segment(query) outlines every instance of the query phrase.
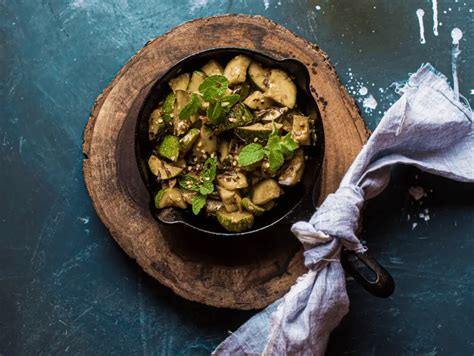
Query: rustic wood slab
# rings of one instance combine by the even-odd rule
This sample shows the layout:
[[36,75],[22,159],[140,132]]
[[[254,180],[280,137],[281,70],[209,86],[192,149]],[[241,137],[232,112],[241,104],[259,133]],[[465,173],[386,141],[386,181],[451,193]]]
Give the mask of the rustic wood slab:
[[[148,211],[148,196],[139,174],[134,155],[134,128],[139,108],[152,83],[177,61],[195,52],[211,48],[233,46],[254,49],[276,58],[294,58],[304,63],[310,72],[312,92],[320,110],[325,132],[325,154],[320,201],[336,189],[344,173],[369,136],[356,104],[341,84],[333,66],[322,50],[265,17],[242,15],[225,15],[196,20],[186,23],[147,43],[120,71],[112,82],[97,99],[84,132],[83,152],[85,157],[83,164],[84,180],[97,213],[117,243],[149,274],[184,298],[214,306],[241,309],[262,308],[283,295],[305,270],[301,249],[296,241],[283,239],[270,246],[265,246],[263,254],[252,254],[228,263],[188,245],[185,239],[161,234],[159,226]],[[248,251],[263,248],[249,240]]]

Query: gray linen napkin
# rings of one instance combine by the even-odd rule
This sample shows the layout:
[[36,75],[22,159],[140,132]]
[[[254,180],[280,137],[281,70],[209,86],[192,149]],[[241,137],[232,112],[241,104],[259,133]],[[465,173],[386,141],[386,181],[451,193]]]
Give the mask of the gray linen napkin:
[[411,165],[427,172],[463,182],[474,182],[474,131],[472,125],[472,111],[461,103],[443,75],[439,73],[429,64],[425,64],[412,76],[400,91],[401,97],[387,112],[349,169],[336,192],[329,195],[308,222],[298,222],[290,229],[303,244],[305,264],[309,271],[298,279],[296,283],[285,296],[254,316],[219,345],[213,354],[218,355],[323,355],[331,332],[348,311],[349,302],[345,286],[345,276],[339,260],[341,247],[360,252],[366,250],[355,235],[357,228],[361,209],[365,201],[380,194],[389,183],[390,169],[395,164]]

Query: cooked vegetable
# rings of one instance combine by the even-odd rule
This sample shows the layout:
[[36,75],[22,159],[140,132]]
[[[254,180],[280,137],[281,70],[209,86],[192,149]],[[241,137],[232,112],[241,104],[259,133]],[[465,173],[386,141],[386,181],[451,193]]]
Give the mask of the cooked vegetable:
[[217,150],[217,137],[211,129],[205,125],[202,125],[200,132],[200,135],[198,139],[196,144],[194,145],[193,152],[194,157],[199,161],[202,161],[206,159]]
[[303,174],[305,161],[304,158],[304,152],[302,148],[299,148],[296,152],[294,157],[290,161],[286,167],[279,176],[278,181],[279,184],[285,186],[291,186],[297,184],[301,179]]
[[265,213],[274,207],[283,191],[282,187],[295,185],[301,180],[305,165],[304,146],[312,144],[315,140],[311,119],[299,111],[296,105],[297,89],[289,75],[280,69],[266,68],[244,55],[238,55],[230,60],[224,67],[216,60],[209,61],[201,69],[184,73],[169,81],[170,91],[150,115],[148,133],[150,144],[153,149],[148,161],[150,171],[156,176],[161,188],[155,197],[155,205],[158,209],[169,207],[192,210],[194,214],[204,214],[216,219],[227,231],[240,232],[252,228],[254,217]]
[[176,136],[181,136],[187,132],[193,123],[194,119],[181,119],[180,114],[186,105],[190,102],[191,98],[191,94],[183,90],[178,90],[175,92],[176,100],[174,105],[173,118],[173,131]]
[[296,86],[288,75],[288,74],[283,71],[279,69],[272,69],[268,78],[268,88],[264,94],[267,97],[272,99],[278,103],[291,109],[295,107],[296,101],[297,91]]
[[226,210],[229,212],[233,212],[234,211],[239,210],[240,203],[241,199],[239,194],[234,190],[228,190],[222,187],[218,186],[217,185],[217,190]]
[[179,175],[183,170],[182,168],[176,167],[172,165],[165,162],[154,155],[151,155],[148,161],[148,164],[151,172],[161,180],[165,180],[173,178]]
[[240,189],[248,187],[248,182],[246,177],[244,174],[235,172],[236,171],[227,171],[223,173],[218,175],[217,174],[217,179],[218,185],[224,188],[229,190],[233,190]]
[[267,97],[260,91],[255,91],[245,99],[244,104],[245,104],[251,109],[258,109],[256,110],[266,109],[272,106],[273,102],[274,101]]
[[262,208],[253,203],[248,197],[245,198],[241,200],[241,205],[249,212],[257,216],[263,214],[265,211],[266,210]]
[[160,108],[153,111],[150,116],[149,123],[149,131],[148,129],[149,136],[149,140],[154,140],[162,136],[166,131],[166,124],[164,120],[163,119],[163,112],[162,108]]
[[182,189],[180,190],[182,195],[183,199],[186,203],[191,205],[194,198],[197,194],[198,193],[194,191],[184,190],[186,189]]
[[173,91],[174,92],[178,91],[179,90],[186,90],[188,86],[190,79],[190,77],[188,73],[184,73],[169,81],[169,85]]
[[224,75],[228,80],[230,85],[241,83],[245,82],[246,79],[247,69],[251,61],[249,57],[242,55],[238,55],[231,60],[230,60],[226,66],[224,71]]
[[179,141],[179,148],[182,153],[185,154],[191,149],[194,144],[198,139],[200,135],[200,130],[196,128],[191,128]]
[[158,152],[161,156],[170,160],[174,162],[177,161],[179,154],[180,145],[179,140],[176,136],[171,135],[167,135],[160,144],[158,148]]
[[268,79],[270,72],[268,69],[264,69],[260,63],[254,61],[253,60],[249,66],[248,71],[248,72],[250,79],[256,87],[257,86],[260,90],[265,91],[269,88],[269,84]]
[[278,198],[280,195],[280,188],[277,182],[273,179],[267,179],[260,182],[255,185],[253,189],[252,198],[252,202],[257,205],[265,204],[274,199]]
[[254,222],[254,218],[252,214],[248,212],[242,211],[228,212],[224,209],[220,208],[216,214],[218,222],[227,230],[231,232],[241,232],[250,229]]
[[224,207],[224,206],[223,202],[219,200],[209,199],[208,199],[205,206],[206,212],[209,215],[215,215],[218,210]]
[[188,92],[197,93],[199,92],[199,87],[202,83],[204,80],[206,76],[204,72],[198,71],[194,71],[192,75],[189,83],[187,89]]
[[277,107],[274,107],[256,112],[256,116],[261,120],[265,122],[270,122],[275,121],[282,117],[288,110],[288,108],[287,107],[283,107],[279,108]]
[[185,209],[187,206],[179,189],[175,188],[166,188],[168,189],[163,189],[158,192],[155,197],[155,207],[160,208],[171,207],[171,206],[180,208]]
[[235,131],[236,135],[244,141],[247,142],[266,142],[274,130],[274,129],[279,130],[283,125],[279,123],[275,123],[274,125],[271,123],[261,124],[263,123],[254,123],[256,124],[236,128]]
[[224,71],[223,67],[216,61],[215,60],[211,60],[201,68],[202,72],[203,72],[208,76],[218,75],[222,75]]
[[294,140],[302,145],[308,145],[311,143],[310,136],[311,131],[310,130],[309,122],[309,118],[305,116],[297,115],[293,115],[292,136]]

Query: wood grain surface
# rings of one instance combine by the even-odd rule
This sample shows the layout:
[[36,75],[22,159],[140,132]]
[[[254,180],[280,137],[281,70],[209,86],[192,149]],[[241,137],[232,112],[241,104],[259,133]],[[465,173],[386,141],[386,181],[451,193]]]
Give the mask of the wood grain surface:
[[185,255],[186,248],[176,249],[170,241],[173,237],[164,237],[148,209],[148,196],[138,172],[134,155],[134,129],[138,110],[152,83],[176,62],[196,52],[211,48],[233,46],[254,49],[275,58],[295,58],[306,65],[310,73],[310,87],[320,111],[325,133],[325,152],[320,201],[335,190],[348,167],[368,137],[368,131],[353,100],[341,84],[334,68],[323,51],[274,22],[263,17],[243,15],[225,15],[200,19],[188,22],[149,42],[121,69],[112,82],[97,99],[84,132],[83,151],[84,155],[83,168],[85,183],[97,213],[117,243],[149,274],[184,298],[214,306],[238,309],[254,309],[264,307],[284,294],[301,274],[305,272],[301,249],[269,246],[265,256],[247,260],[241,264],[224,264],[202,257]]

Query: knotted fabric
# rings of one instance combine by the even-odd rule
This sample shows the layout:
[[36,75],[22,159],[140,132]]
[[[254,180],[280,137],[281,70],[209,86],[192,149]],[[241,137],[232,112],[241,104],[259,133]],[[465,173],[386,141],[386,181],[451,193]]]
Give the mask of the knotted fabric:
[[366,251],[356,236],[362,206],[366,200],[375,197],[388,185],[391,167],[396,164],[412,165],[427,172],[463,182],[474,182],[474,133],[472,123],[472,111],[461,103],[444,76],[435,71],[431,65],[425,64],[408,81],[400,91],[401,97],[387,112],[349,169],[336,192],[329,195],[308,222],[296,222],[291,229],[304,246],[304,260],[309,272],[298,278],[296,283],[285,296],[254,316],[220,344],[213,353],[217,355],[323,355],[331,332],[348,311],[349,302],[345,286],[345,277],[340,262],[341,247],[358,252]]

